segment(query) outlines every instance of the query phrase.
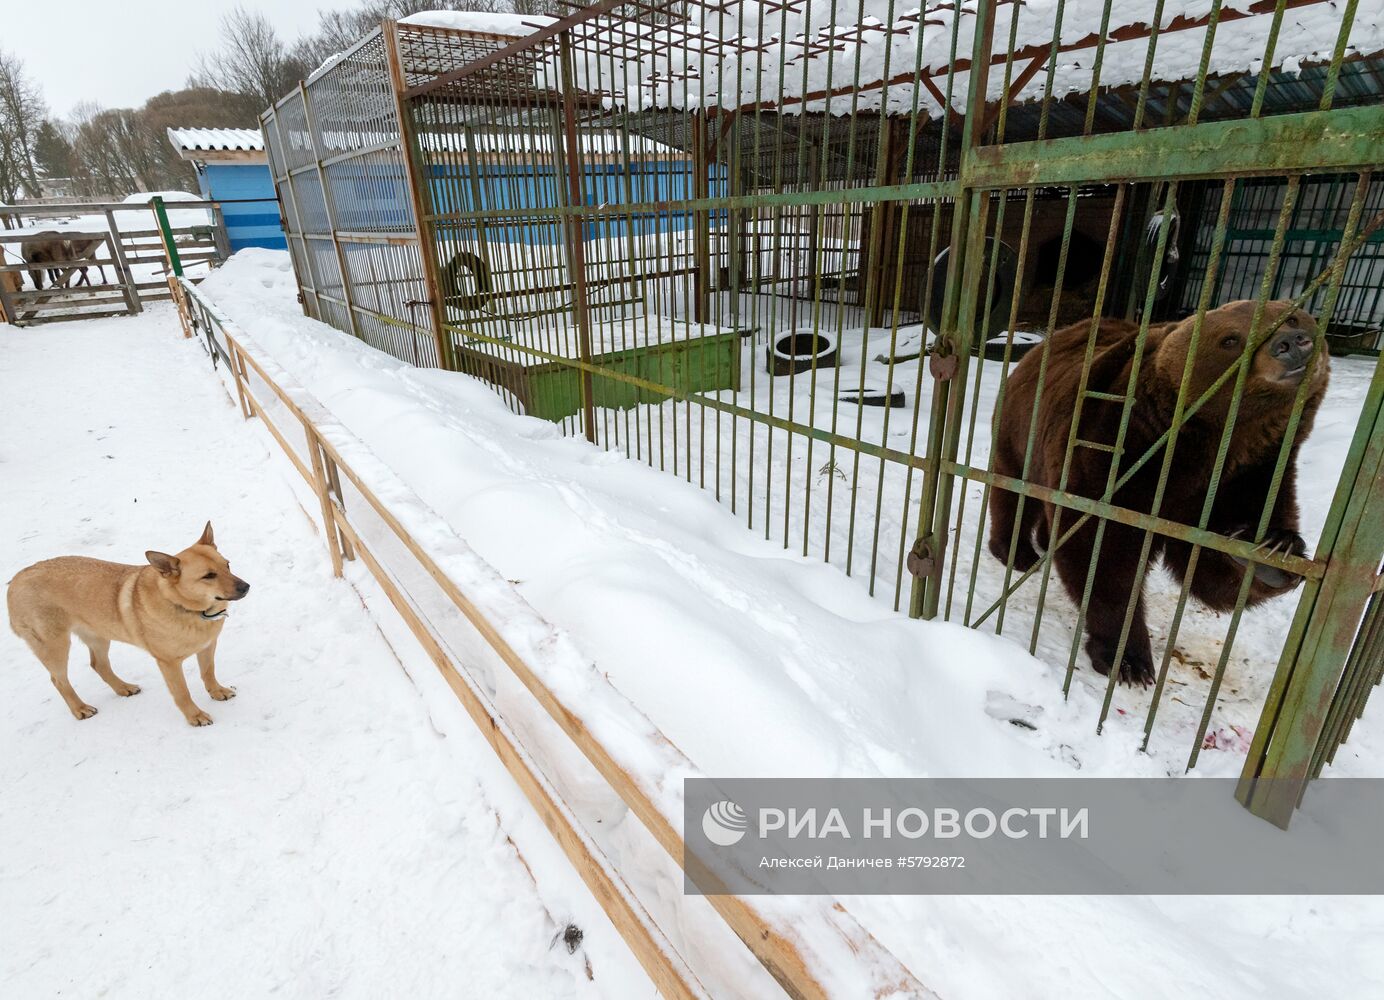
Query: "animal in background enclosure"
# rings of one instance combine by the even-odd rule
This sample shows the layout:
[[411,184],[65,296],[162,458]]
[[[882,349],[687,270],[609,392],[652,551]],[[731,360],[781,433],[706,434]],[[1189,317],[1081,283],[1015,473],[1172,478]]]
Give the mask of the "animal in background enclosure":
[[44,272],[46,272],[52,284],[56,286],[62,273],[61,265],[70,259],[71,251],[68,242],[55,232],[50,231],[37,234],[34,238],[24,241],[21,245],[21,255],[25,263],[31,265],[30,274],[36,289],[43,289]]
[[[90,261],[97,266],[101,276],[102,283],[106,283],[106,278],[103,265],[96,258],[96,252],[103,245],[104,240],[100,238],[68,241],[68,259],[75,262]],[[79,267],[80,276],[74,284],[78,285],[83,284],[90,285],[89,268],[83,265]]]
[[[1255,302],[1237,301],[1208,312],[1197,335],[1195,317],[1150,327],[1132,390],[1132,402],[1117,477],[1124,475],[1170,429],[1180,385],[1187,373],[1187,409],[1250,350],[1249,366],[1207,528],[1220,535],[1254,538],[1300,391],[1304,401],[1262,544],[1266,551],[1305,555],[1296,496],[1296,459],[1327,386],[1330,365],[1314,318],[1287,302],[1267,303],[1254,342],[1250,341]],[[1047,351],[1033,350],[1013,369],[995,418],[993,456],[995,473],[1098,500],[1106,493],[1123,402],[1079,396],[1091,325],[1090,319],[1053,333]],[[1131,600],[1134,612],[1118,675],[1126,682],[1149,684],[1155,673],[1138,569],[1145,531],[1107,519],[1097,553],[1098,518],[1092,517],[1053,552],[1053,562],[1067,592],[1080,603],[1094,561],[1094,577],[1085,619],[1087,653],[1098,673],[1110,673]],[[1113,495],[1113,505],[1150,514],[1161,491],[1158,516],[1189,526],[1200,523],[1223,433],[1232,414],[1234,374],[1178,430],[1167,484],[1159,491],[1165,443]],[[1038,501],[998,488],[991,493],[989,549],[995,557],[1026,571],[1081,518],[1081,512]],[[1125,397],[1135,366],[1139,325],[1101,318],[1085,390]],[[1203,547],[1191,572],[1190,594],[1212,610],[1235,607],[1247,564]],[[1247,600],[1250,606],[1294,589],[1301,580],[1274,567],[1255,565]],[[1160,560],[1180,580],[1187,579],[1193,549],[1188,543],[1154,533],[1149,560]],[[1075,444],[1064,484],[1064,458],[1076,413],[1080,412],[1076,441],[1106,446],[1106,450]],[[1036,432],[1025,469],[1031,427]]]
[[146,552],[147,565],[126,565],[73,556],[45,560],[21,570],[10,582],[7,597],[11,629],[27,643],[49,673],[51,681],[76,719],[85,720],[97,711],[78,696],[67,677],[71,635],[75,635],[89,648],[91,666],[118,696],[127,697],[138,693],[140,688],[121,679],[112,669],[108,652],[112,640],[143,648],[155,659],[177,707],[191,726],[208,726],[213,719],[192,701],[183,672],[183,660],[195,654],[206,690],[215,701],[233,698],[236,690],[221,685],[215,675],[214,655],[230,603],[246,596],[250,585],[231,573],[228,563],[215,546],[212,527],[208,522],[197,542],[175,555],[154,551]]

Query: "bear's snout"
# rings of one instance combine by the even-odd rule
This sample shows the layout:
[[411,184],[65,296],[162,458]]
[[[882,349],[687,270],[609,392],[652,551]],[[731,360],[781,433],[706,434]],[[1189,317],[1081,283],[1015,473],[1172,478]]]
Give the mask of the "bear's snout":
[[1315,350],[1315,344],[1312,338],[1303,331],[1295,329],[1285,329],[1280,331],[1267,343],[1266,348],[1269,354],[1283,369],[1281,379],[1301,378]]

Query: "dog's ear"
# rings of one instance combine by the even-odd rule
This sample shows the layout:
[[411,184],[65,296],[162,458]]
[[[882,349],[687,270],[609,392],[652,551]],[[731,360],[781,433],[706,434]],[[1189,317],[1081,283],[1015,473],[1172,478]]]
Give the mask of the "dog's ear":
[[206,524],[202,534],[197,543],[198,544],[210,546],[214,547],[214,540],[212,524],[209,520]]
[[175,557],[162,552],[150,550],[145,553],[147,561],[158,570],[165,577],[177,575],[180,570],[180,561]]

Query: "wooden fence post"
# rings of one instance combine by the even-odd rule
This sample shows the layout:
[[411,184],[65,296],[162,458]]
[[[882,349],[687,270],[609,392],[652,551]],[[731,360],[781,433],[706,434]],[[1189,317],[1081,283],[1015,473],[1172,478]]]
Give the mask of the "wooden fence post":
[[334,576],[339,578],[343,576],[343,561],[335,512],[328,491],[328,481],[324,467],[321,447],[314,428],[304,415],[301,421],[310,456],[314,480],[312,484],[320,503],[324,532],[330,555]]
[[122,236],[115,211],[107,208],[105,213],[111,238],[110,247],[115,269],[124,288],[127,302],[132,313],[140,313],[143,309],[135,277],[126,257]]

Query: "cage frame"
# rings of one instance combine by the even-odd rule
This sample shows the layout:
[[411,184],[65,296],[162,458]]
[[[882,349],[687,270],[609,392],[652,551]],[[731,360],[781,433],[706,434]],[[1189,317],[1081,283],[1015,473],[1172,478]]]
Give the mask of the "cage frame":
[[[1037,647],[1051,559],[1020,574],[1007,567],[1000,598],[977,613],[972,569],[962,611],[956,585],[966,570],[960,563],[966,485],[982,489],[981,510],[995,489],[1019,494],[1021,502],[1045,503],[1077,519],[1069,534],[1091,519],[1144,532],[1138,579],[1147,571],[1152,539],[1173,538],[1196,549],[1271,567],[1306,580],[1248,755],[1240,796],[1257,813],[1285,825],[1307,780],[1333,754],[1378,667],[1360,650],[1376,644],[1383,491],[1370,476],[1376,467],[1383,388],[1376,374],[1317,553],[1310,557],[1259,551],[1256,541],[1116,504],[1116,462],[1104,495],[1088,497],[1001,475],[971,461],[984,359],[972,355],[987,340],[992,284],[985,259],[1006,212],[1022,213],[1019,259],[1025,261],[1037,205],[1064,206],[1052,311],[1044,327],[1055,328],[1080,200],[1095,191],[1111,191],[1110,240],[1096,291],[1094,315],[1123,295],[1123,309],[1140,323],[1140,353],[1157,307],[1152,290],[1175,237],[1169,220],[1177,213],[1179,184],[1221,184],[1228,195],[1253,178],[1281,177],[1295,199],[1308,177],[1325,173],[1356,180],[1335,252],[1322,255],[1312,294],[1320,294],[1328,316],[1339,298],[1346,261],[1380,229],[1376,216],[1361,217],[1384,123],[1377,94],[1352,91],[1352,68],[1379,57],[1348,45],[1357,3],[1350,0],[1331,57],[1311,66],[1316,108],[1276,107],[1273,93],[1285,83],[1273,68],[1273,49],[1288,12],[1319,6],[1324,0],[1210,0],[1205,15],[1112,25],[1113,2],[1102,3],[1100,28],[1069,42],[1016,44],[1021,4],[978,0],[970,50],[958,52],[961,17],[941,2],[914,16],[920,62],[911,70],[751,102],[688,99],[692,70],[652,81],[656,89],[681,83],[684,103],[672,114],[692,163],[690,196],[636,199],[637,208],[671,217],[680,212],[702,220],[686,253],[692,271],[685,305],[689,326],[714,326],[711,220],[716,212],[741,226],[766,214],[774,222],[773,248],[784,247],[785,217],[805,222],[809,257],[822,261],[823,227],[859,226],[858,257],[874,265],[865,276],[856,275],[863,314],[886,320],[891,351],[899,337],[905,232],[912,225],[929,230],[931,250],[947,249],[945,275],[926,270],[921,313],[935,300],[941,317],[924,365],[917,366],[914,409],[908,443],[890,444],[887,419],[878,443],[841,424],[835,397],[829,424],[816,420],[817,378],[814,361],[806,379],[812,384],[808,415],[604,364],[591,317],[603,261],[587,259],[585,228],[634,214],[629,203],[590,203],[579,158],[557,152],[582,149],[579,128],[620,106],[614,88],[581,86],[577,65],[627,48],[641,58],[665,42],[719,66],[730,51],[687,12],[706,18],[730,8],[707,0],[680,3],[602,0],[518,37],[465,31],[469,57],[460,65],[435,73],[418,52],[453,29],[385,24],[265,114],[269,147],[290,150],[281,122],[297,100],[318,150],[323,132],[311,111],[315,86],[378,41],[383,47],[398,135],[357,152],[273,165],[276,184],[283,183],[299,235],[289,237],[307,311],[378,345],[391,343],[379,331],[361,333],[368,316],[392,330],[407,330],[415,361],[488,377],[521,407],[532,402],[519,374],[533,366],[521,362],[561,367],[579,381],[580,412],[564,419],[564,430],[619,449],[749,508],[750,527],[777,535],[780,521],[784,546],[817,555],[823,546],[810,535],[813,485],[809,479],[793,522],[794,442],[813,468],[813,446],[826,450],[826,558],[829,560],[837,455],[850,456],[850,546],[869,509],[856,510],[862,460],[906,471],[905,518],[895,577],[895,605],[906,590],[909,614],[979,624],[993,616],[1002,624],[1009,596],[1032,578],[1041,581],[1030,649]],[[554,203],[542,205],[543,223],[562,230],[572,321],[562,351],[508,341],[481,322],[458,322],[447,314],[448,289],[438,259],[442,228],[522,227],[533,207],[438,210],[430,166],[437,162],[428,110],[451,100],[500,110],[521,108],[550,114],[556,158]],[[807,123],[811,105],[849,109],[848,146],[844,159],[795,127],[791,147],[807,152],[796,187],[713,190],[709,166],[761,150],[765,113],[775,113],[775,169],[782,171],[788,104]],[[396,156],[407,185],[414,223],[409,231],[363,233],[340,225],[330,170],[352,157]],[[406,279],[424,293],[391,299],[392,312],[356,303],[346,247],[359,243],[412,247],[422,272]],[[1216,75],[1209,70],[1216,31],[1254,17],[1270,28],[1260,73]],[[1150,73],[1161,37],[1199,30],[1205,38],[1196,75],[1186,81],[1159,81]],[[804,62],[898,28],[839,26],[764,42],[804,52]],[[771,483],[756,522],[755,435],[763,431],[771,464],[776,432],[786,436],[789,468],[777,510]],[[632,426],[598,405],[597,385],[613,383],[671,404]],[[742,494],[733,475],[722,484],[722,420],[746,421],[751,479]],[[1143,74],[1102,91],[1101,58],[1117,44],[1147,43]],[[1245,604],[1240,594],[1187,764],[1195,765]],[[1090,87],[1062,96],[1055,91],[1060,56],[1092,51]],[[835,292],[848,291],[845,265],[809,280],[813,331]],[[316,176],[330,232],[308,234],[298,185]],[[922,66],[924,25],[951,26],[949,58]],[[1288,197],[1270,242],[1268,271],[1273,272],[1289,235]],[[1211,226],[1206,266],[1217,267],[1226,241],[1224,216]],[[338,294],[309,242],[329,242],[343,293]],[[1153,726],[1174,643],[1170,637],[1145,730]],[[925,131],[936,126],[940,139],[929,169],[918,164]],[[911,91],[912,111],[891,118],[884,95]],[[1124,233],[1157,219],[1152,247],[1141,247]],[[1282,455],[1258,532],[1263,534],[1290,452]],[[874,512],[871,589],[876,583],[882,491]],[[874,139],[860,95],[881,92]],[[1207,311],[1214,282],[1180,294]],[[1102,723],[1110,712],[1118,678],[1113,670],[1103,697]],[[1173,436],[1201,401],[1182,401]],[[1013,344],[1014,318],[1000,364],[1007,373]],[[856,140],[870,146],[864,171],[856,158]],[[1173,625],[1175,635],[1189,594],[1180,594]],[[557,74],[544,88],[533,83],[538,70]],[[723,252],[758,257],[762,244]],[[1132,629],[1132,600],[1119,647],[1123,649]],[[1076,636],[1095,578],[1087,579]],[[757,52],[741,37],[735,57]],[[1065,683],[1079,660],[1073,641]],[[1073,430],[1063,465],[1080,445]],[[923,380],[931,391],[923,424]],[[744,336],[741,323],[728,326],[732,339]],[[719,457],[709,478],[708,447]]]

